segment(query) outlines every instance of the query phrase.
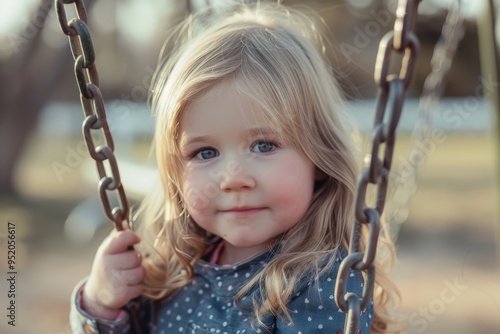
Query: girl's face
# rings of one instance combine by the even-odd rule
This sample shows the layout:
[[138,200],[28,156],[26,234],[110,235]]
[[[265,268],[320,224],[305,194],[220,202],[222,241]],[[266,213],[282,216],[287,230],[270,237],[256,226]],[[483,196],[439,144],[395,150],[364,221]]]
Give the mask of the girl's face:
[[267,248],[278,237],[296,224],[308,208],[312,197],[315,175],[315,167],[312,162],[290,146],[278,141],[278,137],[262,115],[252,109],[247,98],[234,92],[228,84],[222,84],[214,87],[188,105],[180,121],[179,144],[184,164],[182,184],[186,207],[193,220],[206,231],[219,236],[225,240],[225,247],[220,259],[227,264],[244,260]]

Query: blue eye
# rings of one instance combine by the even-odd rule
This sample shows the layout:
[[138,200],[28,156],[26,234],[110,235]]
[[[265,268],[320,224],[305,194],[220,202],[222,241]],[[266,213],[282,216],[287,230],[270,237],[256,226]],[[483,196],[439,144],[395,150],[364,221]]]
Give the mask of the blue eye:
[[277,146],[277,145],[272,142],[268,141],[258,141],[252,148],[252,152],[261,153],[268,153],[273,151]]
[[203,160],[207,160],[212,159],[218,156],[219,156],[219,152],[217,150],[210,148],[205,148],[195,152],[197,153],[193,156],[196,157],[198,159]]

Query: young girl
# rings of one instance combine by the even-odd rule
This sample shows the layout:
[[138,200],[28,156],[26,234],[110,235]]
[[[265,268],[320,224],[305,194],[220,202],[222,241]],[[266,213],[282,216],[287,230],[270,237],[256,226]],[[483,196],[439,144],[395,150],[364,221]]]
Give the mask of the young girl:
[[[174,52],[158,67],[151,104],[156,117],[155,144],[161,183],[156,191],[148,197],[142,209],[141,238],[132,230],[114,231],[104,241],[98,251],[89,277],[76,287],[71,310],[72,329],[77,333],[136,333],[124,308],[129,301],[139,296],[138,322],[143,333],[342,333],[346,316],[335,304],[333,293],[340,261],[347,253],[357,176],[356,160],[350,136],[339,120],[343,108],[341,95],[324,58],[324,45],[317,24],[309,15],[282,6],[261,4],[252,6],[240,4],[224,12],[192,15],[178,28],[171,40]],[[389,319],[385,311],[387,278],[378,270],[375,300],[361,314],[360,329],[362,333],[381,333]],[[350,274],[347,290],[361,294],[363,282],[362,274]]]

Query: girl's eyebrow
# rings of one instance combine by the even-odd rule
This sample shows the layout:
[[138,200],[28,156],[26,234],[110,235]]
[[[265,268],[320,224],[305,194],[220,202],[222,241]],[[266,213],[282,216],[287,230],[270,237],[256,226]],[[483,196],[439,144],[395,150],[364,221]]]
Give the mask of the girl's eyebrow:
[[[255,137],[261,135],[272,136],[276,135],[276,131],[271,129],[270,127],[258,127],[254,128],[251,128],[247,130],[247,131],[251,137]],[[189,146],[193,144],[206,142],[211,140],[212,138],[211,136],[205,135],[203,136],[196,136],[188,137],[181,141],[181,146]]]
[[208,140],[212,137],[208,136],[194,136],[192,137],[188,137],[184,140],[181,140],[181,146],[188,146],[196,143],[210,141]]

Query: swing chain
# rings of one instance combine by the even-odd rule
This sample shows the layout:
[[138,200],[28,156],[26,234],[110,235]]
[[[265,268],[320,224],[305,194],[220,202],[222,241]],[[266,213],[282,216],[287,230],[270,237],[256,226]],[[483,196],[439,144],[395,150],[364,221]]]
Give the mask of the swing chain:
[[[368,166],[362,170],[359,177],[355,202],[355,220],[352,227],[350,245],[348,254],[342,261],[340,265],[334,292],[336,303],[341,310],[347,313],[344,334],[351,334],[358,333],[360,315],[366,308],[372,299],[375,281],[375,267],[374,262],[380,230],[380,218],[383,212],[388,188],[388,182],[395,143],[395,134],[403,107],[405,94],[412,78],[419,46],[418,40],[414,32],[417,15],[419,0],[399,0],[396,12],[396,17],[393,30],[386,33],[380,41],[375,65],[374,78],[379,87],[377,99],[376,112],[372,136],[372,148]],[[348,277],[355,272],[363,272],[365,280],[361,296],[347,290]],[[402,55],[401,65],[398,73],[390,73],[392,53]],[[369,207],[367,203],[367,191],[370,184],[376,188],[375,207]],[[362,240],[362,231],[364,225],[368,227],[368,240]],[[367,243],[364,249],[360,249],[363,242]]]
[[[83,0],[55,0],[56,11],[60,26],[64,34],[68,35],[72,54],[75,61],[74,69],[80,94],[80,98],[85,118],[83,125],[83,133],[90,156],[95,160],[99,177],[98,190],[105,214],[109,220],[113,222],[117,230],[123,230],[123,221],[129,223],[129,205],[121,181],[114,150],[114,142],[109,128],[103,99],[99,84],[98,73],[95,64],[95,54],[91,35],[87,25],[87,14]],[[68,21],[64,4],[73,4],[76,10],[77,17]],[[118,198],[120,204],[112,209],[109,192],[114,192]],[[95,141],[93,135],[97,130],[104,139],[104,144],[98,146]],[[107,160],[109,168],[104,164]]]

